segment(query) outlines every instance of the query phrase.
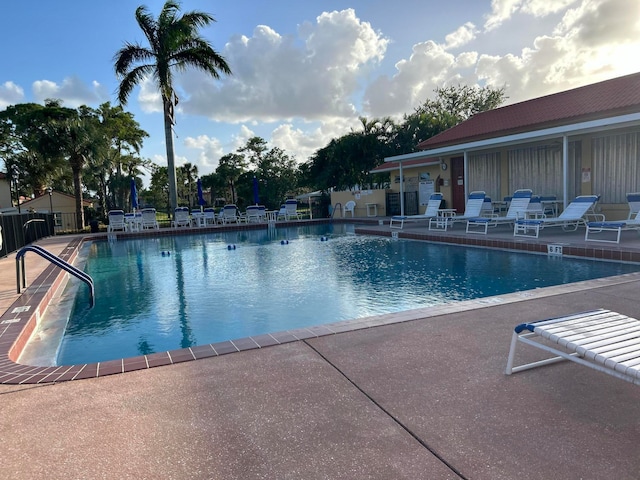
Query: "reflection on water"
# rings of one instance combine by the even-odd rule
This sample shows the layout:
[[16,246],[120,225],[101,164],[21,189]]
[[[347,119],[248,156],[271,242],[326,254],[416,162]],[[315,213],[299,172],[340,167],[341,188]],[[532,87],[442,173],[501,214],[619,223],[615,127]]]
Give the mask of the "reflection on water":
[[84,363],[132,356],[284,330],[523,290],[637,271],[638,266],[487,250],[345,234],[354,227],[342,225],[317,225],[289,228],[268,229],[92,243],[89,249],[86,270],[95,280],[96,306],[89,310],[86,288],[79,290],[58,358],[58,364]]

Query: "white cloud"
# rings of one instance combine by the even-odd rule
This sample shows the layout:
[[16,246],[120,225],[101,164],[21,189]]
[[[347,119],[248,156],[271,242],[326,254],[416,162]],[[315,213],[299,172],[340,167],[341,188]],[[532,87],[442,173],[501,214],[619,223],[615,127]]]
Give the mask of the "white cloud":
[[185,113],[205,116],[218,121],[237,122],[258,121],[267,122],[285,119],[303,118],[309,120],[357,116],[357,110],[352,97],[358,90],[369,69],[382,59],[389,41],[378,32],[374,31],[370,24],[357,18],[353,9],[319,15],[314,23],[306,22],[299,27],[297,36],[283,36],[269,27],[262,25],[255,28],[251,37],[235,36],[227,44],[223,53],[234,75],[216,81],[199,72],[191,71],[180,77],[180,84],[190,97],[181,105]]
[[[555,25],[551,22],[547,32],[538,32],[538,36],[529,40],[529,45],[519,51],[500,55],[483,53],[470,50],[455,56],[447,50],[457,37],[447,37],[448,43],[443,46],[433,41],[427,41],[414,45],[410,58],[397,62],[394,76],[380,76],[369,85],[365,94],[365,106],[368,114],[375,116],[395,116],[410,112],[428,98],[432,98],[435,88],[445,85],[468,84],[490,85],[495,88],[506,87],[507,103],[512,103],[629,73],[640,71],[640,57],[636,54],[640,47],[640,3],[631,4],[625,0],[583,0],[570,9],[566,6],[577,2],[566,0],[544,9],[541,1],[493,0],[492,13],[497,23],[508,22],[512,13],[519,10],[526,14],[540,16],[558,13],[557,5],[562,4],[566,10]],[[494,35],[482,34],[466,46],[473,48],[476,42],[481,43]]]
[[219,158],[224,155],[224,151],[222,143],[219,139],[205,135],[201,135],[197,137],[187,137],[184,141],[184,146],[188,149],[194,149],[198,151],[198,158],[190,162],[198,166],[200,174],[205,174],[212,173],[218,165]]
[[41,103],[48,99],[58,99],[62,100],[65,107],[76,108],[81,105],[96,105],[110,100],[109,95],[101,84],[94,80],[89,86],[76,76],[72,76],[64,79],[61,85],[49,80],[42,80],[34,81],[32,87],[34,101]]
[[24,100],[24,92],[23,88],[10,81],[8,81],[1,85],[0,86],[0,109],[4,109],[8,106],[20,103]]
[[324,147],[333,139],[341,136],[357,126],[358,120],[354,118],[350,120],[346,119],[336,119],[332,121],[318,122],[314,125],[309,124],[303,125],[310,128],[305,128],[288,123],[282,124],[275,128],[271,134],[271,139],[270,144],[281,149],[300,163],[306,162],[317,150]]
[[[464,53],[457,57],[446,51],[444,47],[432,41],[427,41],[413,46],[413,52],[408,60],[402,60],[396,64],[397,73],[391,78],[385,76],[381,76],[369,85],[365,94],[365,109],[367,113],[376,117],[397,115],[411,112],[428,98],[432,98],[434,90],[449,83],[473,83],[476,79],[472,76],[467,78],[470,73],[463,71],[471,66],[469,60],[474,57],[474,53]],[[461,58],[459,63],[456,58]]]
[[468,43],[474,39],[476,35],[476,29],[473,23],[467,22],[456,30],[445,37],[445,49],[451,49],[458,48]]
[[579,0],[492,0],[491,4],[492,10],[490,14],[486,15],[485,30],[490,31],[499,27],[505,22],[509,20],[515,13],[519,12],[539,18],[555,13],[560,12],[572,4]]
[[522,3],[522,0],[492,0],[491,5],[492,9],[491,14],[486,16],[485,29],[489,31],[499,27],[503,22],[509,19],[514,12],[518,10]]
[[148,113],[163,113],[163,107],[160,93],[156,85],[151,79],[147,77],[140,84],[140,90],[138,96],[138,101],[143,112]]

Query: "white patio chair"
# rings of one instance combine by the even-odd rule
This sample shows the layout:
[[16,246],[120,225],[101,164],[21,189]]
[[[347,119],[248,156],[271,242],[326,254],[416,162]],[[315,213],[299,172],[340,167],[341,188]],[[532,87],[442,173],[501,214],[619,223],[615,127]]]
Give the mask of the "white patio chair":
[[159,229],[159,225],[157,221],[156,214],[156,210],[153,208],[146,208],[142,210],[142,222],[141,224],[142,230],[149,229]]
[[174,210],[174,218],[172,223],[174,227],[189,227],[191,223],[188,207],[179,207]]
[[111,210],[108,214],[108,225],[107,232],[120,231],[126,231],[125,214],[123,210]]
[[346,213],[350,213],[352,218],[354,217],[354,211],[356,206],[356,202],[352,200],[347,202],[346,202],[343,208],[343,217],[346,217]]

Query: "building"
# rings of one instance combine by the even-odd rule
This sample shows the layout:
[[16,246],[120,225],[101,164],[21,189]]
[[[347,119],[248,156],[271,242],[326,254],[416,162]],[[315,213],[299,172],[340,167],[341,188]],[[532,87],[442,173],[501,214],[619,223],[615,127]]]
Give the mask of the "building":
[[0,172],[0,211],[13,208],[13,205],[11,191],[10,178],[5,174]]
[[[530,188],[536,195],[555,196],[564,207],[578,194],[600,194],[599,207],[609,221],[627,217],[626,193],[640,191],[640,72],[480,113],[461,123],[421,143],[419,152],[386,158],[384,163],[372,172],[391,172],[391,194],[399,197],[400,209],[406,214],[422,213],[429,191],[441,191],[448,207],[463,211],[469,191],[482,190],[493,199],[500,200],[521,188]],[[387,215],[401,212],[388,211]]]
[[[75,196],[52,190],[50,194],[45,193],[44,195],[23,202],[20,206],[22,212],[34,211],[40,213],[48,213],[52,212],[55,214],[54,218],[56,231],[67,231],[76,229],[76,213]],[[83,199],[83,207],[92,207],[92,202]]]

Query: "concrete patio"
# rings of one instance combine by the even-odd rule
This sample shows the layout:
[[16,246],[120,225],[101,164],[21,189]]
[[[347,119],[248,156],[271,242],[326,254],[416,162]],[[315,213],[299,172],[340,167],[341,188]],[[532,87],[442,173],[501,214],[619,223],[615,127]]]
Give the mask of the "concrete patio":
[[[99,378],[33,386],[0,385],[2,456],[0,477],[10,479],[68,478],[205,479],[548,479],[636,479],[640,470],[640,387],[574,364],[564,363],[507,376],[503,375],[512,328],[518,323],[597,308],[606,308],[637,317],[640,310],[640,274],[627,275],[509,295],[448,309],[427,317],[419,312],[400,314],[409,321],[188,362]],[[7,309],[16,298],[14,255],[0,261],[0,308]],[[58,236],[40,243],[55,253],[62,251],[68,238]],[[640,244],[636,236],[626,236],[620,246],[603,247],[635,252]],[[44,263],[30,256],[28,276],[33,279]],[[538,359],[538,352],[521,349],[518,361]],[[562,236],[564,244],[579,244],[579,234]],[[403,230],[422,236],[425,227],[414,226]],[[388,233],[388,226],[367,227]]]

